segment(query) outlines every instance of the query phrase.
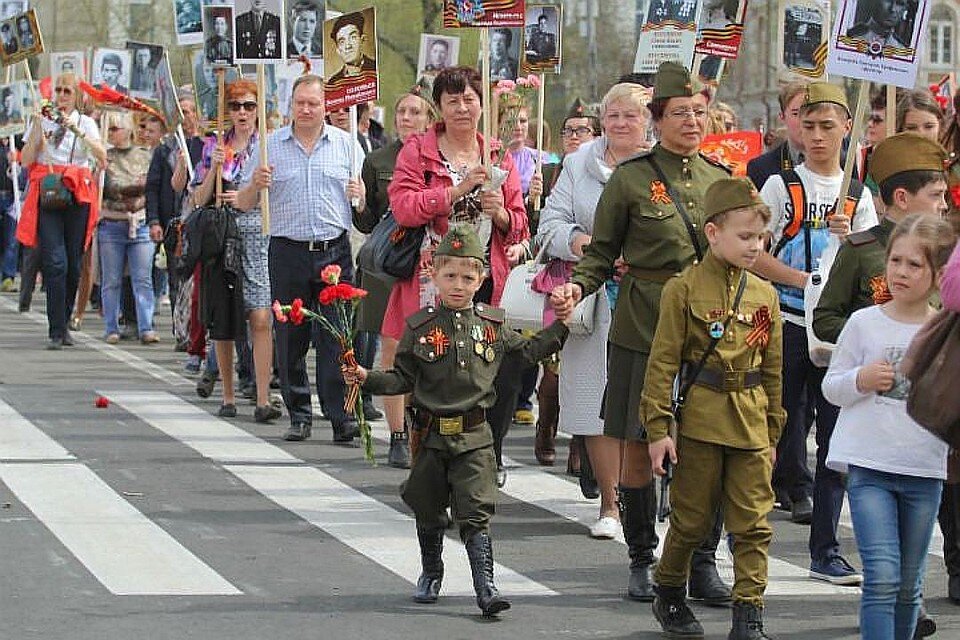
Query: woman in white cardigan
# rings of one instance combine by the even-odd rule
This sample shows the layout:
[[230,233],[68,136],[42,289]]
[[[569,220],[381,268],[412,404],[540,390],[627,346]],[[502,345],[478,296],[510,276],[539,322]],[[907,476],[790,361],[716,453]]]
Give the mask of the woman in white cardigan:
[[[602,101],[601,119],[603,135],[564,159],[563,168],[541,213],[536,246],[542,246],[546,257],[574,263],[581,259],[584,247],[591,241],[596,206],[607,180],[620,162],[648,148],[647,129],[649,92],[637,84],[621,83],[611,88]],[[601,296],[595,307],[594,330],[590,335],[570,336],[562,350],[559,387],[560,409],[559,428],[569,434],[583,436],[601,493],[600,514],[590,531],[592,538],[613,539],[621,525],[615,496],[620,474],[620,441],[603,435],[603,422],[600,417],[602,396],[606,381],[606,347],[612,307],[615,303],[617,284],[612,280],[595,295]]]

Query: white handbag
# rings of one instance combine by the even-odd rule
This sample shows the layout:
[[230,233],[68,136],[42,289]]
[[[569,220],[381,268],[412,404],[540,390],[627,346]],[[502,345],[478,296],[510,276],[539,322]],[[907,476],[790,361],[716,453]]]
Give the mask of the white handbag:
[[[536,256],[518,265],[511,270],[506,281],[500,303],[505,312],[507,325],[516,330],[527,330],[538,331],[543,328],[543,314],[545,307],[549,303],[547,294],[537,292],[532,289],[533,280],[544,267],[542,247]],[[575,308],[568,326],[571,334],[582,335],[589,334],[593,332],[596,300],[599,292],[595,292],[582,300]]]

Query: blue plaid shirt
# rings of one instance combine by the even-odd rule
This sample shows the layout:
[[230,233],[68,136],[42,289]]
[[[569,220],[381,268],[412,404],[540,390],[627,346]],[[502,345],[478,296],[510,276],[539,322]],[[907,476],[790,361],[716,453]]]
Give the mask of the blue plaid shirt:
[[[308,152],[294,136],[290,126],[282,127],[268,137],[267,148],[269,161],[274,170],[272,184],[269,191],[270,217],[270,235],[301,241],[334,239],[349,229],[352,223],[352,210],[346,195],[346,184],[351,175],[351,161],[352,145],[357,146],[358,157],[363,158],[359,143],[349,134],[326,123],[312,151]],[[259,162],[259,154],[254,154],[256,161],[247,163],[246,180],[250,179]]]

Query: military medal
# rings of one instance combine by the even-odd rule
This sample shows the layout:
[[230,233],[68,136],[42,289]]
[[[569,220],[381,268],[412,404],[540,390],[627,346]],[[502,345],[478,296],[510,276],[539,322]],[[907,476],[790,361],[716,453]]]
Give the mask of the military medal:
[[484,353],[484,358],[488,363],[492,363],[495,358],[495,353],[492,347],[488,345]]
[[715,340],[719,340],[724,335],[725,329],[723,323],[719,321],[715,321],[710,324],[709,329],[709,334],[711,338]]
[[484,337],[483,330],[480,325],[473,325],[471,328],[471,338],[476,342],[482,342]]
[[650,198],[652,203],[668,205],[673,203],[668,193],[665,184],[659,180],[655,180],[650,184],[651,194]]
[[752,347],[756,347],[765,348],[769,342],[772,323],[769,308],[763,305],[753,315],[753,328],[747,336],[745,340],[746,344]]
[[427,342],[433,346],[437,356],[442,356],[450,345],[450,341],[441,328],[437,326],[430,330],[426,336]]
[[485,348],[485,345],[481,342],[475,342],[474,351],[478,356],[483,356]]

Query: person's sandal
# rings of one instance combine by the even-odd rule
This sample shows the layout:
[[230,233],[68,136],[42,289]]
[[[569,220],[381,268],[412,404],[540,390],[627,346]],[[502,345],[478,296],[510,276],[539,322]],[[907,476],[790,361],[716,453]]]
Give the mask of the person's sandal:
[[218,417],[227,418],[235,418],[237,414],[236,404],[229,403],[231,404],[222,404],[217,413]]

